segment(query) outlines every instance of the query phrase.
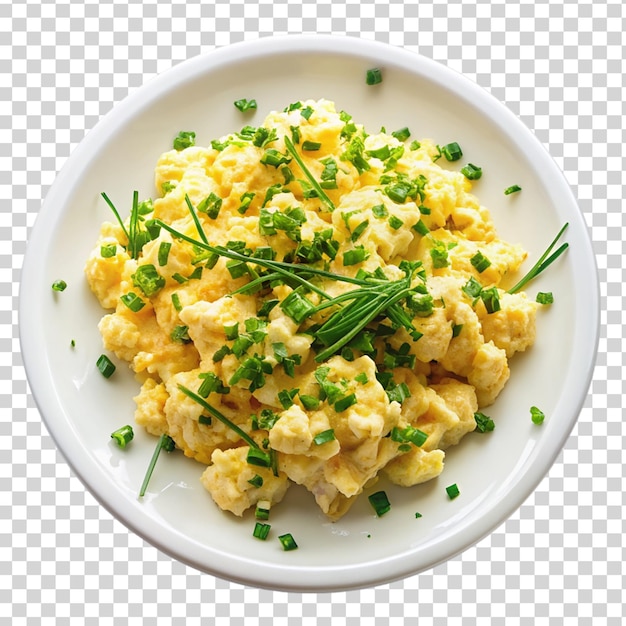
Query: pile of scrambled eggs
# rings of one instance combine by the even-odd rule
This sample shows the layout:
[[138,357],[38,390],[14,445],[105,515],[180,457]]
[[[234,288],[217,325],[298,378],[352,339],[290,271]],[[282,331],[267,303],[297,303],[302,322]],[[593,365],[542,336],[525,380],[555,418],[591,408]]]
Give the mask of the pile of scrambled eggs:
[[[524,249],[498,238],[489,212],[471,192],[471,182],[441,158],[441,147],[428,140],[417,142],[384,132],[371,134],[328,100],[298,102],[268,115],[260,127],[247,126],[204,147],[195,146],[193,136],[161,156],[156,166],[157,199],[136,203],[134,224],[106,222],[84,269],[89,285],[106,312],[99,325],[105,348],[130,365],[142,384],[136,399],[136,421],[154,435],[168,434],[185,454],[206,466],[200,479],[219,507],[239,516],[260,501],[279,502],[292,482],[305,486],[329,519],[344,516],[357,496],[381,474],[397,485],[410,486],[430,480],[443,472],[445,450],[476,428],[475,412],[493,403],[509,378],[509,359],[534,343],[536,304],[523,293],[509,294],[500,286],[506,276],[517,271],[526,256]],[[327,348],[316,331],[349,300],[350,291],[366,284],[379,285],[407,279],[414,290],[392,308],[382,311],[322,362],[315,358]],[[301,284],[282,274],[261,280],[273,270],[255,263],[256,258],[296,265],[307,283]],[[266,467],[249,461],[249,444],[227,423],[231,421],[273,459]],[[228,420],[213,419],[183,388],[197,393]],[[248,263],[206,250],[202,233],[212,248],[238,251],[251,259]],[[318,305],[344,294],[349,296],[327,309]],[[303,267],[318,268],[318,274],[303,275]],[[296,298],[305,309],[290,306]],[[255,280],[254,289],[240,289]]]

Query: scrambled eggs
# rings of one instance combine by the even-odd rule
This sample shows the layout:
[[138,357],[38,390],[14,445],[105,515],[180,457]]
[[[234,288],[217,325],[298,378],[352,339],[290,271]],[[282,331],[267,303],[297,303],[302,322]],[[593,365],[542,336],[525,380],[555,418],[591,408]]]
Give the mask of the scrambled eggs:
[[[161,197],[135,204],[130,221],[106,224],[84,270],[90,287],[107,312],[99,324],[105,348],[129,363],[142,384],[136,399],[136,421],[154,435],[168,434],[185,454],[206,466],[200,479],[219,507],[239,515],[259,502],[279,503],[291,482],[307,487],[326,516],[337,520],[380,474],[397,485],[411,486],[437,477],[443,470],[445,450],[476,428],[475,412],[493,403],[510,376],[508,360],[534,343],[536,304],[523,293],[507,294],[501,286],[503,278],[519,269],[526,251],[499,238],[488,211],[471,192],[471,183],[463,174],[441,165],[441,148],[432,141],[411,142],[383,131],[371,134],[328,100],[298,102],[267,116],[260,128],[247,126],[204,147],[195,146],[194,135],[159,158],[154,181]],[[390,293],[397,287],[398,300],[374,311],[378,292]],[[342,310],[349,321],[333,328],[324,324]],[[213,415],[186,390],[192,390],[214,409]],[[364,294],[357,302],[350,291],[359,289]]]

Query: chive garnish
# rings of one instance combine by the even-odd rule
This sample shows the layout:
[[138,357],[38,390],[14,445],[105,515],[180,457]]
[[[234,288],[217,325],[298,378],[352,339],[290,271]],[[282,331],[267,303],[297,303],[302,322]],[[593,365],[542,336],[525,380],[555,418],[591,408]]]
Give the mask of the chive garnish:
[[460,495],[460,491],[456,483],[446,487],[446,491],[448,495],[448,496],[451,500],[455,498],[459,495]]
[[109,244],[101,245],[100,252],[102,258],[111,258],[115,256],[117,252],[117,244],[113,243],[114,244]]
[[178,151],[180,151],[191,146],[195,145],[195,140],[196,134],[192,131],[180,131],[173,141],[173,148]]
[[259,520],[268,520],[270,515],[271,506],[271,502],[267,500],[259,500],[255,508],[255,518]]
[[256,522],[253,532],[253,536],[261,540],[266,540],[269,534],[270,529],[272,525],[261,522]]
[[542,305],[548,305],[554,303],[554,298],[552,292],[538,292],[536,296],[536,302]]
[[476,424],[476,431],[482,433],[490,432],[494,430],[495,424],[491,418],[481,412],[474,413],[474,417]]
[[258,474],[255,474],[252,478],[248,480],[248,483],[252,485],[257,488],[259,488],[264,485],[263,484],[264,482],[263,477]]
[[383,491],[378,491],[367,497],[374,510],[377,516],[380,517],[387,513],[391,507],[387,494]]
[[134,438],[134,434],[132,426],[126,425],[111,433],[111,437],[121,449],[125,448],[128,443]]
[[305,140],[302,144],[302,150],[307,151],[316,151],[320,149],[322,144],[319,142],[312,141],[308,140]]
[[411,134],[407,126],[392,132],[391,135],[400,141],[405,141],[409,138]]
[[366,71],[366,84],[372,86],[370,85],[375,85],[381,83],[383,79],[382,78],[382,71],[378,68],[371,68]]
[[487,258],[478,250],[475,255],[471,257],[470,261],[473,267],[480,273],[484,272],[491,264],[491,261]]
[[245,112],[251,109],[257,109],[257,103],[255,99],[250,99],[250,100],[243,98],[244,99],[239,99],[234,102],[234,106],[241,112]]
[[545,418],[545,414],[538,408],[535,405],[530,408],[531,419],[534,424],[539,425],[543,423]]
[[161,267],[167,264],[170,251],[172,244],[169,242],[162,241],[159,246],[158,255],[158,263]]
[[52,286],[52,290],[57,292],[61,292],[65,290],[67,287],[67,283],[63,280],[57,280],[53,282]]
[[174,441],[168,434],[161,434],[148,467],[145,477],[139,492],[139,497],[144,497],[148,484],[151,478],[159,456],[162,449],[164,449],[168,452],[171,452],[175,447]]
[[110,378],[115,371],[116,367],[107,355],[103,354],[97,359],[96,365],[101,374],[106,378]]
[[441,153],[447,160],[451,162],[459,160],[463,155],[461,148],[457,142],[452,142],[441,147]]
[[260,448],[254,439],[250,436],[238,426],[207,402],[203,398],[186,387],[179,384],[178,386],[179,390],[193,400],[214,417],[236,433],[252,448],[260,450]]
[[523,189],[518,185],[513,185],[508,187],[504,190],[504,194],[506,195],[510,195],[517,192],[521,191]]
[[541,256],[536,263],[529,271],[515,286],[508,290],[508,294],[513,294],[519,291],[529,282],[535,278],[555,261],[558,257],[562,255],[568,247],[568,243],[563,243],[554,253],[550,254],[552,250],[567,228],[569,223],[565,223],[561,229],[545,251]]
[[278,537],[279,540],[284,550],[287,551],[294,550],[298,548],[298,546],[293,537],[289,532]]
[[469,180],[477,180],[481,178],[482,174],[482,169],[479,167],[470,163],[469,163],[460,170],[463,175]]
[[145,302],[138,296],[134,292],[130,292],[120,296],[120,300],[133,312],[137,312],[145,306]]

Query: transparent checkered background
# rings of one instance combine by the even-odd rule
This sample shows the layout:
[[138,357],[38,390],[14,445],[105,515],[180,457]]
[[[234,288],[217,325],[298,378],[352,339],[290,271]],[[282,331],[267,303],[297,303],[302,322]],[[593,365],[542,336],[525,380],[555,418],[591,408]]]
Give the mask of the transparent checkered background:
[[[624,427],[622,422],[624,309],[623,282],[624,216],[624,56],[625,9],[619,0],[568,2],[477,2],[330,0],[295,2],[281,0],[141,2],[131,0],[0,1],[0,355],[0,625],[213,624],[305,625],[414,623],[418,616],[420,626],[621,624],[624,613]],[[578,199],[593,238],[602,286],[602,330],[595,376],[578,423],[552,470],[518,512],[486,539],[453,560],[407,580],[369,590],[329,594],[300,594],[263,591],[217,580],[171,560],[127,530],[98,505],[71,473],[43,426],[26,383],[20,355],[16,309],[21,265],[29,232],[51,183],[73,149],[101,116],[150,77],[194,55],[237,41],[302,32],[347,34],[406,46],[466,74],[508,105],[536,133],[564,171]]]

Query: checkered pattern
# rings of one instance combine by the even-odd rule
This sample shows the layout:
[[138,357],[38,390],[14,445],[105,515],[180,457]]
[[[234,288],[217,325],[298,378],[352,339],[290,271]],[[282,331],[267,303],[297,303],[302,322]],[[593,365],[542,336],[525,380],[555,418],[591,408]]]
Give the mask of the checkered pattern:
[[[126,0],[0,0],[0,303],[0,441],[0,622],[1,626],[130,624],[189,626],[204,624],[304,625],[413,623],[418,617],[422,626],[620,624],[625,614],[623,457],[626,441],[621,409],[625,376],[623,270],[625,231],[622,203],[626,195],[624,66],[625,9],[621,0],[549,1],[537,2],[410,0],[230,0],[173,2]],[[28,233],[52,181],[74,147],[105,112],[152,76],[193,55],[234,42],[271,35],[302,32],[347,34],[406,46],[466,74],[508,105],[536,133],[564,171],[579,200],[594,242],[602,286],[602,331],[595,375],[579,422],[550,473],[518,511],[489,537],[454,559],[418,576],[370,590],[331,594],[305,595],[257,590],[217,580],[171,560],[135,536],[103,510],[70,471],[44,429],[27,387],[19,350],[16,308],[20,271]]]

